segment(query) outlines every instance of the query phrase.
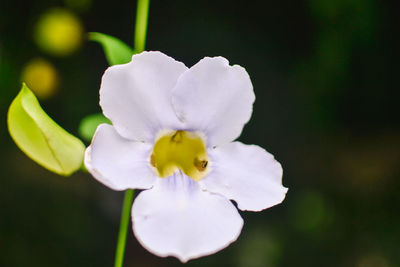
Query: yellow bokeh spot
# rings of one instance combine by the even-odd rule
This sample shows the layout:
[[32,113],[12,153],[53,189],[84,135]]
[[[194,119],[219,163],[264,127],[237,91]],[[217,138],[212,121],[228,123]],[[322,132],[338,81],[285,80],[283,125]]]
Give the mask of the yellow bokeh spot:
[[21,76],[21,80],[27,84],[39,99],[46,99],[54,95],[57,91],[58,83],[59,79],[58,77],[58,73],[54,66],[49,62],[45,60],[41,59],[34,59],[27,63],[22,71]]
[[196,133],[184,131],[175,131],[163,135],[157,140],[154,146],[153,151],[150,157],[150,162],[153,169],[157,175],[162,178],[170,176],[174,174],[179,169],[194,180],[198,181],[204,177],[208,171],[208,159],[205,145],[202,138],[198,135]]
[[53,55],[58,56],[67,56],[74,52],[81,46],[83,39],[83,27],[79,19],[72,13],[65,9],[52,9],[40,16],[35,29],[34,38],[40,49]]

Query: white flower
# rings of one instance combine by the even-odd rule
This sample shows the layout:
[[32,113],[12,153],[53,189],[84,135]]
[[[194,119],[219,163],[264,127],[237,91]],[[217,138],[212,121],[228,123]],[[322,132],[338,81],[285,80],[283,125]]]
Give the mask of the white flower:
[[91,144],[86,150],[85,163],[87,168],[98,181],[115,190],[144,189],[135,199],[132,209],[133,230],[140,243],[151,252],[159,256],[175,256],[183,262],[217,252],[236,240],[242,230],[243,220],[230,200],[234,200],[240,210],[259,211],[283,202],[287,189],[281,184],[282,168],[273,156],[258,146],[233,142],[240,134],[245,123],[250,119],[255,98],[251,82],[246,70],[238,65],[230,66],[227,60],[221,57],[205,58],[189,69],[183,64],[159,52],[144,52],[133,57],[131,63],[109,67],[103,76],[100,91],[100,104],[106,117],[112,121],[113,126],[105,124],[99,126]]

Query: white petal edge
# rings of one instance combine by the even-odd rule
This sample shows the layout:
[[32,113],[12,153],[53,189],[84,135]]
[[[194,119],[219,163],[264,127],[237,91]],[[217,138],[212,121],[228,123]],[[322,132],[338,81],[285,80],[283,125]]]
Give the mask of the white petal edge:
[[112,121],[115,128],[123,137],[134,140],[152,142],[159,130],[166,129],[179,129],[181,124],[174,111],[171,104],[171,93],[176,83],[179,76],[188,69],[184,64],[175,60],[160,52],[151,51],[153,52],[143,52],[132,57],[132,61],[126,64],[109,67],[105,72],[103,76],[100,91],[100,104],[103,110],[104,115]]
[[282,176],[283,172],[280,163],[276,161],[272,155],[259,146],[253,145],[246,145],[239,142],[233,142],[207,151],[210,158],[210,163],[211,173],[199,182],[202,188],[210,192],[218,193],[236,202],[240,210],[256,211],[260,211],[281,203],[285,197],[287,190],[282,184]]
[[150,166],[149,159],[152,147],[148,144],[127,140],[119,135],[112,125],[105,124],[100,124],[97,129],[90,146],[86,149],[84,163],[89,172],[100,182],[114,190],[139,189],[146,189],[151,188],[157,178],[156,177]]
[[252,84],[250,78],[245,69],[237,65],[230,66],[228,61],[222,57],[206,57],[200,61],[180,76],[172,95],[172,104],[177,115],[184,124],[184,128],[190,130],[201,131],[206,134],[209,147],[220,145],[233,141],[241,134],[243,127],[251,117],[252,109],[255,98]]
[[243,221],[234,205],[227,199],[217,194],[202,191],[196,182],[184,175],[180,174],[165,178],[159,179],[152,189],[141,192],[135,200],[132,209],[132,219],[134,232],[141,245],[154,254],[162,257],[173,256],[184,262],[196,258],[212,254],[226,247],[237,239],[243,226]]

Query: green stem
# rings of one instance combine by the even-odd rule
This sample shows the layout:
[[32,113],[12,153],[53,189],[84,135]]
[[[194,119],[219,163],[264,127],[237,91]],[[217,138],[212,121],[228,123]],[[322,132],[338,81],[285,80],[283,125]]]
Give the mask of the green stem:
[[125,191],[125,192],[123,205],[121,215],[120,227],[119,229],[118,240],[116,250],[115,261],[114,266],[117,267],[122,267],[123,265],[124,255],[126,242],[129,223],[130,213],[132,203],[133,199],[134,191],[135,190],[129,189]]
[[146,36],[148,20],[148,14],[150,2],[150,0],[138,0],[137,5],[136,23],[135,26],[134,47],[136,53],[140,53],[140,52],[144,51],[146,42]]
[[[133,200],[134,191],[131,189],[125,191],[124,201],[122,209],[120,225],[116,250],[115,260],[114,267],[122,267],[123,265],[124,255],[126,243],[128,229],[130,218],[130,212]],[[138,0],[137,5],[137,9],[135,29],[134,46],[135,52],[138,53],[144,51],[146,42],[147,23],[148,19],[148,15],[150,0]]]

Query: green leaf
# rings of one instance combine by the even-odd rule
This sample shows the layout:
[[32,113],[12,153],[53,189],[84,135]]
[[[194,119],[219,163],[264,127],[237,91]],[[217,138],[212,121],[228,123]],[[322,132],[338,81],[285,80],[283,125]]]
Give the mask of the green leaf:
[[22,88],[11,104],[8,113],[8,129],[11,136],[20,149],[34,161],[51,171],[61,175],[67,176],[80,169],[83,162],[85,146],[80,140],[67,132],[51,119],[42,109],[37,99],[24,82]]
[[130,62],[133,54],[134,54],[134,50],[118,38],[108,35],[102,33],[94,32],[89,32],[89,40],[97,42],[101,44],[104,50],[105,55],[108,62],[110,66],[118,64],[124,64]]
[[103,123],[111,124],[110,120],[105,117],[102,113],[96,113],[98,114],[94,114],[84,117],[86,118],[83,118],[79,126],[78,131],[81,137],[87,141],[91,140],[98,126],[99,125]]

